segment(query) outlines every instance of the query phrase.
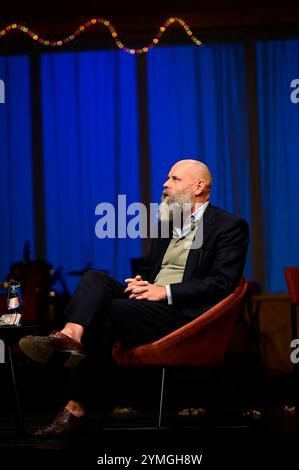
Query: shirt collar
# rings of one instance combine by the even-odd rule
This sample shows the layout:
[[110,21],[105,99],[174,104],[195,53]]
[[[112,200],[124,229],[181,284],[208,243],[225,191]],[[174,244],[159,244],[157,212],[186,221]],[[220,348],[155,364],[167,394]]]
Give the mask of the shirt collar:
[[183,226],[182,229],[176,226],[173,227],[173,238],[177,238],[176,239],[184,237],[193,229],[194,229],[194,222],[196,227],[203,216],[204,213],[206,209],[209,204],[209,201],[207,201],[201,205],[197,210],[188,217]]

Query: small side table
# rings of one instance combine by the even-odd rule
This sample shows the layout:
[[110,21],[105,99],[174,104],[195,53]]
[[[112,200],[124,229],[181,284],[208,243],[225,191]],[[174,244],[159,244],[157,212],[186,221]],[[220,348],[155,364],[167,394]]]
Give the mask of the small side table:
[[8,368],[12,380],[15,400],[16,408],[16,429],[18,434],[24,434],[24,418],[20,400],[18,390],[15,374],[13,358],[12,352],[12,348],[17,344],[20,338],[29,334],[34,333],[38,330],[38,325],[12,325],[8,326],[4,325],[0,325],[0,338],[4,343],[4,361]]

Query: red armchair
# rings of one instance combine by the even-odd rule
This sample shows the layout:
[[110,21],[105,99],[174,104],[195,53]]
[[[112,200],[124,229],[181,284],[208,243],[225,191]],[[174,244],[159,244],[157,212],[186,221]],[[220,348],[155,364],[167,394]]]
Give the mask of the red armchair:
[[231,336],[236,318],[246,291],[247,285],[246,280],[242,278],[234,292],[206,312],[189,323],[155,342],[136,347],[126,351],[123,350],[120,342],[117,342],[113,350],[113,355],[118,365],[127,367],[136,366],[158,366],[162,367],[162,375],[158,427],[160,429],[162,414],[165,373],[166,366],[215,366],[220,364],[223,358]]

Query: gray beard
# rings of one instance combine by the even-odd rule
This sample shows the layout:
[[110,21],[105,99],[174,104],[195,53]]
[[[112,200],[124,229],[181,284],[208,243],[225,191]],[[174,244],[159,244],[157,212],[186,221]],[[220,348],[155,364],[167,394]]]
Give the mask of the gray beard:
[[159,206],[159,210],[158,214],[159,218],[162,223],[171,223],[175,226],[181,229],[183,224],[186,220],[191,214],[191,209],[192,203],[191,205],[190,199],[187,194],[183,194],[175,200],[173,197],[168,204],[164,199],[162,195],[162,201]]

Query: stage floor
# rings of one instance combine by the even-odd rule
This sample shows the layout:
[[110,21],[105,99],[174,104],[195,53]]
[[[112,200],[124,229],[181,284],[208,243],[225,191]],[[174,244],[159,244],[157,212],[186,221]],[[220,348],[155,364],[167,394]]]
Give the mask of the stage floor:
[[[0,390],[1,403],[0,424],[0,462],[7,461],[6,468],[10,468],[12,464],[27,466],[31,469],[55,468],[62,464],[69,468],[79,464],[89,469],[102,465],[106,468],[142,468],[146,465],[188,465],[193,468],[199,465],[204,468],[252,468],[260,465],[287,468],[298,463],[299,457],[298,435],[295,431],[295,416],[292,408],[294,395],[291,376],[269,376],[256,370],[235,369],[227,373],[219,388],[212,379],[206,387],[194,380],[195,370],[189,376],[183,370],[179,378],[174,374],[166,384],[166,405],[161,429],[146,429],[157,424],[159,392],[158,370],[152,373],[131,371],[128,376],[118,378],[123,387],[112,385],[113,393],[94,403],[89,411],[87,431],[76,437],[52,440],[45,440],[33,437],[33,432],[41,426],[50,423],[62,404],[61,390],[65,380],[65,369],[38,367],[21,359],[16,365],[16,374],[24,413],[25,435],[16,435],[15,409],[11,386],[7,382],[4,371],[1,371],[4,386]],[[191,419],[186,413],[186,390],[194,413]],[[104,423],[103,418],[107,409],[107,401],[110,407]]]
[[[8,411],[1,413],[0,434],[0,448],[1,462],[4,458],[11,464],[24,465],[38,469],[52,467],[62,464],[69,467],[81,464],[86,468],[95,468],[100,464],[117,468],[144,468],[143,465],[163,464],[173,465],[174,460],[179,459],[176,464],[190,464],[190,458],[194,461],[192,468],[200,462],[200,468],[249,468],[258,463],[267,467],[280,465],[283,469],[298,462],[299,453],[295,430],[294,416],[273,403],[269,405],[260,406],[258,410],[261,414],[258,418],[254,415],[246,418],[235,409],[210,408],[204,416],[193,416],[191,422],[188,416],[177,416],[177,410],[169,410],[162,429],[145,429],[152,424],[153,410],[135,410],[132,414],[121,415],[109,413],[103,426],[103,418],[104,410],[97,409],[89,411],[88,427],[85,433],[76,437],[52,440],[35,438],[32,434],[39,427],[50,422],[57,410],[45,413],[42,409],[25,410],[25,435],[16,435],[13,417]],[[115,460],[116,457],[131,460]],[[132,429],[135,425],[140,429]]]

